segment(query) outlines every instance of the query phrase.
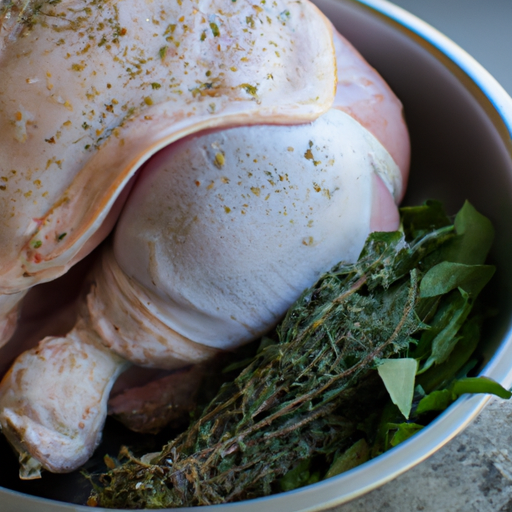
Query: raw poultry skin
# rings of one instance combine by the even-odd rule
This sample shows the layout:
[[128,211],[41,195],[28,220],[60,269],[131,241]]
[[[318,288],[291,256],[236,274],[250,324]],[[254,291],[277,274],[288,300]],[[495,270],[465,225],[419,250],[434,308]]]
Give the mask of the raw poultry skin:
[[[56,277],[91,250],[109,230],[125,201],[116,229],[87,280],[77,324],[66,337],[50,337],[18,357],[0,385],[0,421],[4,433],[22,456],[22,477],[37,477],[39,464],[53,472],[68,472],[86,462],[100,441],[110,391],[117,377],[131,364],[156,368],[173,369],[208,360],[220,351],[235,348],[272,328],[295,298],[323,272],[339,260],[354,261],[369,231],[397,229],[397,204],[403,194],[408,173],[409,143],[400,103],[383,81],[338,34],[334,34],[338,71],[338,85],[335,99],[326,92],[323,105],[311,101],[314,108],[297,107],[308,103],[287,94],[265,100],[222,98],[214,97],[222,114],[193,114],[194,122],[172,119],[174,107],[162,100],[160,110],[146,104],[150,113],[135,118],[136,127],[123,135],[132,145],[109,153],[109,139],[93,158],[96,168],[82,154],[81,172],[71,176],[66,194],[82,222],[63,250],[56,241],[47,252],[34,251],[34,240],[49,232],[55,240],[55,222],[73,223],[68,205],[60,218],[58,200],[34,234],[25,226],[25,239],[10,251],[25,254],[5,265],[4,292],[25,293],[15,287],[21,280],[18,260],[31,283]],[[140,169],[130,195],[122,189],[145,159],[160,147],[164,148]],[[314,9],[310,14],[327,34],[331,28]],[[110,183],[104,199],[90,192]],[[93,180],[96,173],[108,168],[110,179]],[[211,8],[215,2],[197,2],[197,9]],[[332,51],[332,43],[321,41],[325,52]],[[127,167],[125,152],[137,163]],[[13,161],[24,156],[21,149],[13,155]],[[143,135],[148,126],[156,135]],[[230,48],[237,42],[223,41]],[[123,172],[109,166],[119,164]]]

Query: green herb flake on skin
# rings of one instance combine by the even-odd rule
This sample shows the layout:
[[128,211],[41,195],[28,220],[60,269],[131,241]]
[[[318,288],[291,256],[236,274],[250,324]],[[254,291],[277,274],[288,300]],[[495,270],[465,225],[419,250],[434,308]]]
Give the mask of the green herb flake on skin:
[[256,28],[255,27],[254,19],[252,15],[246,17],[246,24],[252,29]]
[[283,25],[289,20],[291,15],[289,11],[287,9],[279,14],[278,18],[282,23]]
[[214,37],[218,37],[220,36],[220,32],[219,28],[217,24],[213,22],[210,22],[209,25],[211,30]]
[[167,28],[164,33],[165,37],[166,36],[170,34],[173,35],[177,26],[176,24],[169,24]]
[[161,47],[159,51],[159,57],[162,61],[165,57],[167,52],[168,47],[166,46],[162,47]]
[[255,98],[257,97],[257,87],[247,83],[245,83],[238,86],[243,89],[247,92],[247,93]]

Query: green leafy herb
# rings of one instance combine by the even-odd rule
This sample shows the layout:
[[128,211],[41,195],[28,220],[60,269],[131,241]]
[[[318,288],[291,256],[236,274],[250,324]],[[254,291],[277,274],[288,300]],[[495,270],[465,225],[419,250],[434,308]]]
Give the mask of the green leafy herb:
[[468,202],[466,202],[455,218],[454,225],[458,236],[451,241],[439,255],[440,261],[447,261],[473,265],[483,264],[491,247],[494,237],[494,229],[490,221],[482,215]]
[[418,424],[414,423],[402,423],[397,425],[389,424],[390,429],[393,433],[389,440],[390,447],[393,447],[408,439],[418,432],[423,428],[423,425]]
[[432,365],[444,362],[452,351],[459,339],[456,335],[465,321],[471,310],[472,306],[469,295],[464,290],[460,289],[449,294],[448,300],[444,301],[434,318],[431,330],[427,331],[423,337],[428,340],[431,347],[431,354],[423,366],[422,371],[431,367]]
[[335,459],[325,476],[325,478],[330,478],[354,468],[369,460],[370,456],[370,447],[364,438],[356,442],[345,451],[342,451]]
[[[511,395],[498,384],[483,378],[460,379],[455,377],[468,366],[479,336],[482,315],[472,313],[476,297],[495,270],[482,264],[493,237],[491,224],[466,202],[452,224],[437,201],[419,207],[402,209],[402,231],[370,234],[356,264],[336,266],[298,299],[275,332],[278,342],[266,338],[255,356],[245,363],[237,379],[223,385],[215,398],[185,432],[165,446],[160,453],[137,459],[132,456],[102,477],[91,501],[105,507],[152,508],[205,505],[251,498],[311,483],[319,474],[314,462],[320,457],[329,477],[351,468],[416,434],[424,425],[415,422],[427,412],[443,409],[463,392],[491,392],[507,398]],[[392,399],[382,407],[379,381],[379,374]],[[410,415],[411,423],[402,421]]]
[[421,283],[420,294],[422,298],[439,296],[447,293],[453,290],[460,288],[472,296],[477,296],[493,275],[495,270],[493,266],[483,265],[468,265],[446,261],[438,264],[427,272],[423,278]]
[[408,419],[411,410],[415,384],[415,379],[418,367],[418,363],[415,359],[409,358],[401,358],[397,359],[388,359],[378,366],[378,372],[389,394],[392,401],[398,408],[404,417]]
[[417,415],[432,411],[443,411],[453,402],[463,394],[468,393],[484,393],[493,394],[504,399],[508,399],[512,397],[512,393],[504,388],[493,380],[486,377],[480,377],[476,378],[465,378],[454,381],[449,388],[441,390],[435,391],[424,397],[419,403],[416,410]]
[[316,482],[320,480],[320,472],[311,472],[312,461],[310,459],[306,459],[301,461],[298,466],[288,472],[279,482],[280,491],[290,491]]

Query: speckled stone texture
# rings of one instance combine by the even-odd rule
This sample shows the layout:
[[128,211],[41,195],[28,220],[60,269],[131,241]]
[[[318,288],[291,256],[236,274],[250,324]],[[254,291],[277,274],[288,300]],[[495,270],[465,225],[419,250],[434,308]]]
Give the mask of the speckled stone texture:
[[503,401],[493,398],[478,418],[462,433],[431,457],[395,480],[347,504],[330,509],[329,512],[446,512],[512,512],[512,401]]

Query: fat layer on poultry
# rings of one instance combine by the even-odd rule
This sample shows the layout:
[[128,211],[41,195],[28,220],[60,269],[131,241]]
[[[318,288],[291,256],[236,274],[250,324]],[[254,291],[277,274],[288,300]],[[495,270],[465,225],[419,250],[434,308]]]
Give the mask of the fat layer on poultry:
[[134,0],[66,0],[58,2],[14,2],[0,8],[0,167],[2,183],[0,190],[0,305],[4,343],[15,328],[18,302],[32,285],[57,278],[96,247],[119,222],[86,281],[75,327],[65,336],[48,337],[18,357],[0,384],[0,424],[5,435],[20,454],[23,478],[32,478],[41,466],[53,472],[72,471],[89,458],[100,441],[110,391],[117,378],[131,364],[170,370],[210,360],[214,355],[255,339],[273,327],[304,288],[338,261],[355,261],[369,231],[397,229],[397,205],[405,189],[409,159],[409,143],[400,103],[380,77],[309,2],[190,0],[141,2]]

